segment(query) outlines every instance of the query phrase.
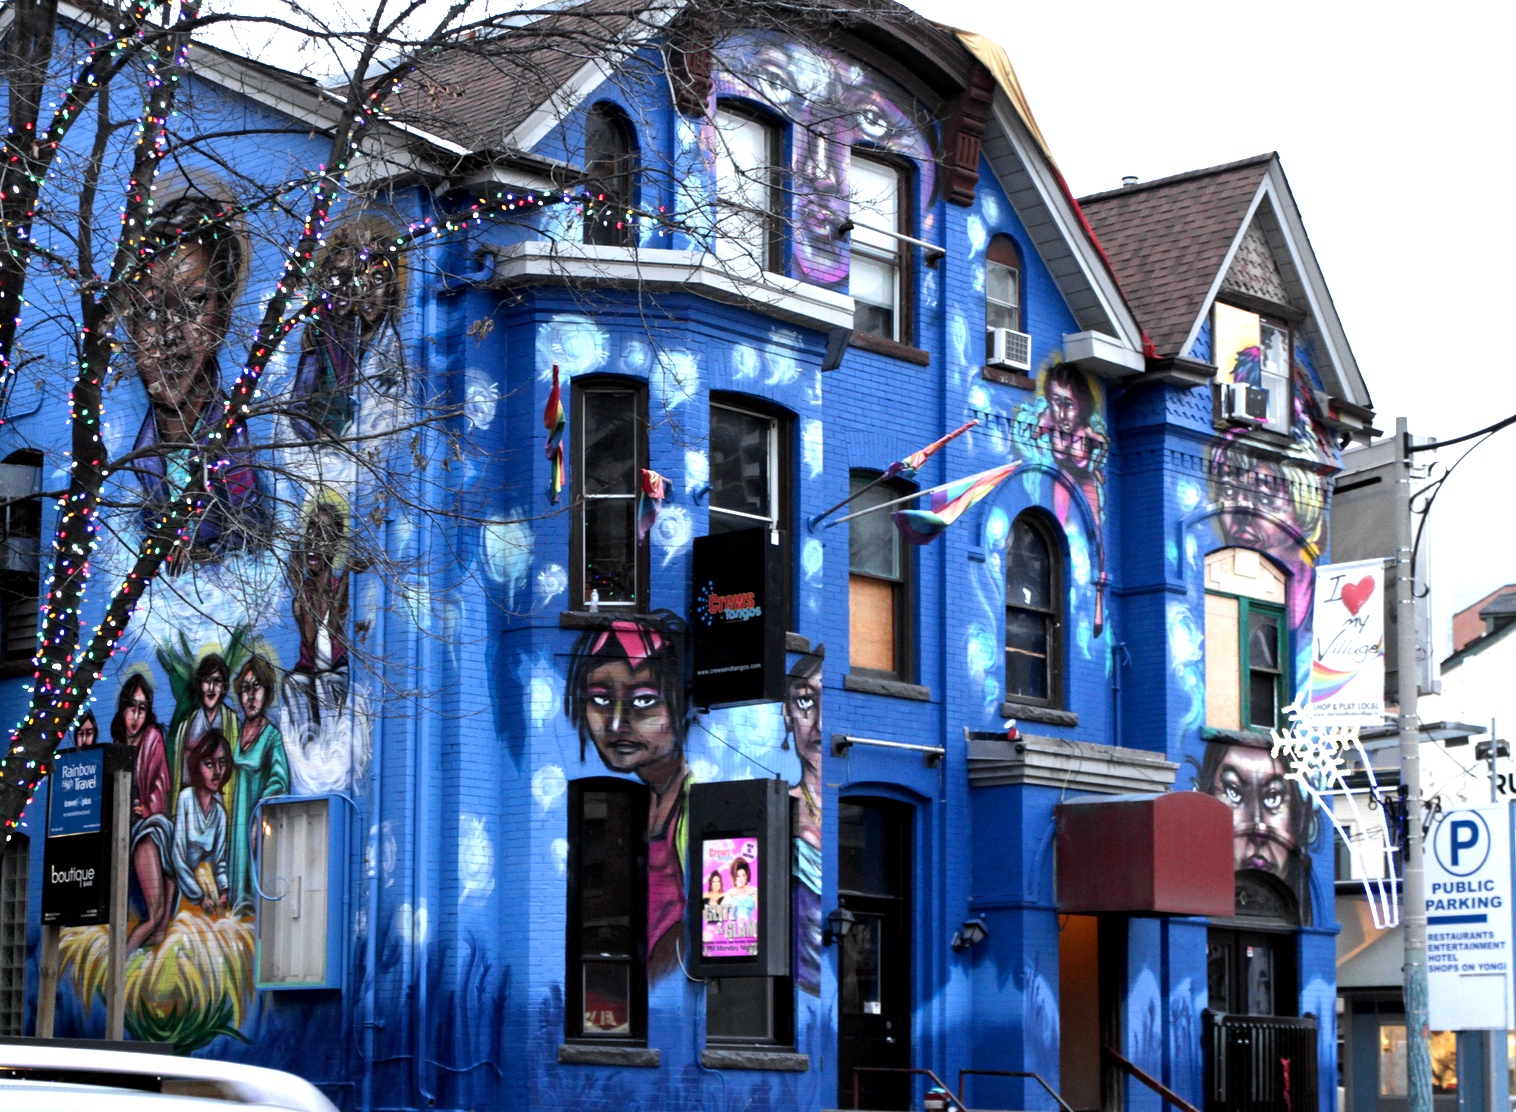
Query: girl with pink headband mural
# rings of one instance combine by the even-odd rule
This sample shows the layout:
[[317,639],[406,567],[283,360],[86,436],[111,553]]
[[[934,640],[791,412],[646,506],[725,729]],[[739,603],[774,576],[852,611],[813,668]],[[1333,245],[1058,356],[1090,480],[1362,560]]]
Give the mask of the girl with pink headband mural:
[[608,629],[588,630],[574,646],[565,695],[565,713],[578,730],[583,760],[586,742],[592,742],[607,770],[637,776],[650,790],[647,835],[647,969],[651,981],[676,968],[685,907],[684,860],[687,842],[687,797],[691,777],[685,755],[688,715],[683,649],[684,625],[676,615],[664,611],[652,616],[615,620]]

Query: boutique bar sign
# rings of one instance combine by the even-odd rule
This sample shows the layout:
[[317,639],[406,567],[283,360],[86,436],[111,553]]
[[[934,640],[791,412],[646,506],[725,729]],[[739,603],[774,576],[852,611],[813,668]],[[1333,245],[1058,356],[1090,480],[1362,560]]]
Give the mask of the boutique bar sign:
[[787,551],[784,533],[759,527],[695,539],[693,562],[694,595],[691,618],[694,705],[709,708],[782,701],[785,681],[785,636],[789,607],[784,595],[783,560]]

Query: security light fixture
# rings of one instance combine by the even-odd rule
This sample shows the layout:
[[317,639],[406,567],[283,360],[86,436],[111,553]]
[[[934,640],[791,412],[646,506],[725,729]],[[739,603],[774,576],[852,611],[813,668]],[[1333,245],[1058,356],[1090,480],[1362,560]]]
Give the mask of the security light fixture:
[[822,942],[823,946],[829,946],[838,943],[846,937],[856,923],[856,919],[852,912],[839,906],[828,915],[828,927],[823,931]]
[[951,940],[952,949],[959,952],[969,949],[988,936],[989,931],[983,919],[978,917],[973,917],[964,921],[960,929]]

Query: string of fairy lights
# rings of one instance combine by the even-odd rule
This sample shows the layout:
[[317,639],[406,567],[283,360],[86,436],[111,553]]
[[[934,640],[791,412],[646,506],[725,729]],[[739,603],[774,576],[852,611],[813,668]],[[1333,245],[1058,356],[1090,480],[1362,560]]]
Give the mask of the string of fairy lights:
[[[66,650],[81,618],[80,603],[98,533],[96,494],[108,471],[102,458],[97,399],[102,370],[81,361],[79,379],[89,399],[71,395],[71,417],[85,442],[76,446],[69,487],[55,532],[53,569],[34,668],[32,710],[13,736],[17,741],[38,730],[47,756],[28,756],[24,745],[14,744],[0,763],[0,789],[24,793],[28,805],[55,749],[101,677],[148,586],[174,551],[190,542],[208,501],[211,477],[228,463],[226,448],[247,421],[268,361],[292,330],[330,310],[330,301],[313,301],[285,316],[296,291],[307,288],[338,189],[360,147],[360,130],[377,119],[382,102],[400,85],[396,76],[371,88],[332,145],[345,154],[307,181],[286,183],[285,192],[307,188],[312,202],[298,242],[290,252],[219,421],[211,429],[186,481],[149,530],[132,568],[115,590],[105,614],[83,652],[71,655]],[[157,168],[167,151],[168,126],[188,50],[187,34],[165,60],[157,55],[147,65],[151,92],[137,134],[139,156],[128,186],[112,284],[133,268],[138,279],[152,261],[192,234],[222,235],[229,220],[247,207],[233,206],[203,216],[161,244],[149,233]],[[556,205],[572,205],[583,219],[620,230],[644,223],[649,217],[598,191],[517,192],[501,189],[476,196],[462,212],[412,222],[385,247],[393,255],[426,235],[465,232],[490,220]],[[54,152],[97,84],[98,59],[65,95],[47,135]],[[95,52],[113,62],[129,44],[145,35],[142,23],[157,3],[139,3],[110,45]],[[10,367],[0,364],[0,399],[8,390]],[[197,9],[185,3],[180,20],[194,19]],[[104,353],[112,348],[108,338],[99,337]],[[40,188],[45,172],[32,184]]]

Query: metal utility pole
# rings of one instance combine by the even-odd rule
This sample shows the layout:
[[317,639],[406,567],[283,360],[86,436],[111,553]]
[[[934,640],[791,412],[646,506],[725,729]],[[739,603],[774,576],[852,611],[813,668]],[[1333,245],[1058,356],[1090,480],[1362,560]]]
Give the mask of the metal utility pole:
[[1411,453],[1406,418],[1396,418],[1395,438],[1397,496],[1396,503],[1396,580],[1398,720],[1402,783],[1406,789],[1405,828],[1405,857],[1402,892],[1402,926],[1404,946],[1404,996],[1407,1032],[1407,1112],[1433,1112],[1428,1022],[1427,935],[1419,742],[1417,644],[1413,558],[1412,481]]

